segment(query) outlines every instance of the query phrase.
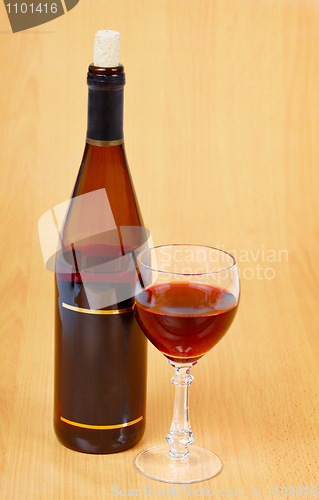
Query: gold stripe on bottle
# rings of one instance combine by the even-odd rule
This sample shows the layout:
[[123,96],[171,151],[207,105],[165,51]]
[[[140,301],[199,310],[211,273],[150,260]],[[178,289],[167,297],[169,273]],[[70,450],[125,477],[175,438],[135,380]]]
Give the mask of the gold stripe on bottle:
[[107,141],[103,141],[91,139],[87,137],[86,140],[87,143],[91,145],[102,147],[107,147],[116,146],[120,145],[124,143],[124,138],[117,140]]
[[89,314],[104,315],[109,315],[120,314],[129,313],[133,311],[135,306],[135,303],[132,307],[124,309],[116,310],[95,310],[83,308],[78,307],[67,304],[63,302],[62,303],[63,307],[72,311]]
[[128,422],[120,424],[112,425],[101,425],[103,426],[97,425],[93,425],[83,424],[71,421],[61,416],[60,418],[62,421],[74,426],[79,427],[91,429],[103,430],[112,429],[117,429],[127,427],[136,423],[142,420],[144,416],[142,416],[135,420]]

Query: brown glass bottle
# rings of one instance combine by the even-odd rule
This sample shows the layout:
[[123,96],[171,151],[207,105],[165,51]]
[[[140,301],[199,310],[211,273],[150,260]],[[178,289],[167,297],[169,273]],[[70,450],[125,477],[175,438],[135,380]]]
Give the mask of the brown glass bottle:
[[123,65],[113,68],[100,68],[90,65],[88,74],[89,96],[87,141],[82,162],[62,230],[56,264],[55,369],[55,395],[54,426],[56,434],[62,444],[74,450],[89,453],[110,453],[122,451],[135,445],[143,436],[145,425],[146,372],[147,342],[134,317],[134,291],[136,276],[134,252],[145,244],[146,234],[126,159],[123,138],[123,89],[125,82]]

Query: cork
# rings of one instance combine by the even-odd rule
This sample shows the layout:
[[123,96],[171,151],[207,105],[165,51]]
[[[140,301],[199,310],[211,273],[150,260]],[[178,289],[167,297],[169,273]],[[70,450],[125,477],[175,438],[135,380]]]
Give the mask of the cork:
[[96,32],[95,38],[94,49],[94,66],[107,68],[108,67],[115,67],[119,65],[120,57],[120,33],[115,31],[105,30],[101,30]]

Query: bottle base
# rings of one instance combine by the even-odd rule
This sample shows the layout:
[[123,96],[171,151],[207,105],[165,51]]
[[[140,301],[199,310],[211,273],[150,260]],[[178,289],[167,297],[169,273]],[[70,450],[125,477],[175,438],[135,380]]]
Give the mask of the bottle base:
[[145,423],[138,430],[136,426],[123,427],[119,429],[105,430],[100,430],[80,428],[74,428],[69,425],[62,426],[54,422],[54,429],[57,438],[62,445],[74,451],[91,454],[109,454],[118,453],[129,449],[133,447],[142,439],[145,428]]

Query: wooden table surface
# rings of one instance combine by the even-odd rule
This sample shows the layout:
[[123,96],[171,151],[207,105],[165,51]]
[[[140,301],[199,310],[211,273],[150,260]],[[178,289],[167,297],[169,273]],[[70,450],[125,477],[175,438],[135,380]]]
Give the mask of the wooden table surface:
[[[319,498],[319,315],[319,1],[311,0],[81,0],[73,10],[52,22],[12,35],[3,1],[0,6],[0,114],[1,126],[0,169],[1,325],[0,336],[0,500],[109,500],[121,491],[120,497],[139,496],[192,498],[200,496],[266,498]],[[94,34],[97,29],[115,29],[122,33],[121,60],[128,76],[125,94],[125,134],[128,159],[145,222],[152,232],[154,243],[189,242],[218,246],[236,253],[242,279],[242,298],[237,318],[225,338],[192,370],[195,380],[190,391],[190,415],[196,443],[216,453],[223,459],[224,470],[214,479],[190,486],[186,491],[144,478],[133,467],[134,456],[147,446],[163,443],[170,424],[173,402],[172,370],[159,352],[149,347],[147,427],[143,440],[133,449],[121,454],[98,456],[75,453],[59,445],[53,431],[53,274],[45,269],[38,237],[38,219],[48,210],[69,198],[83,152],[86,128],[87,99],[86,70],[92,59]]]

